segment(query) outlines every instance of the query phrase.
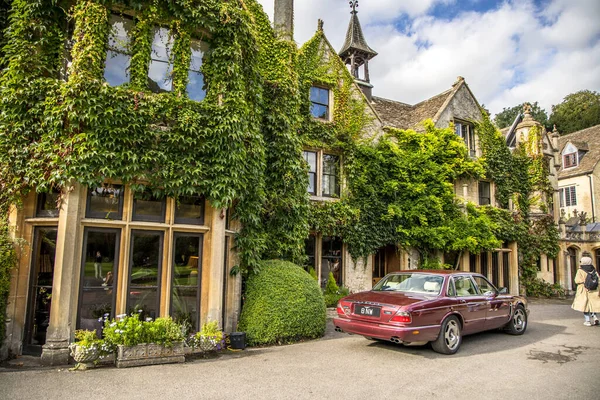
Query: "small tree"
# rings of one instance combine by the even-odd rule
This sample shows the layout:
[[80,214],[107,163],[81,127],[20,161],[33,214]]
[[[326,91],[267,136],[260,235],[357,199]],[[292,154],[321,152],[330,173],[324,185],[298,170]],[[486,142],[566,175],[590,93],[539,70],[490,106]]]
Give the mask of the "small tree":
[[578,92],[567,95],[564,99],[562,103],[552,106],[552,113],[550,117],[550,124],[554,124],[562,135],[577,131],[600,124],[600,93],[588,90],[583,90]]
[[[518,114],[523,111],[523,107],[525,103],[508,108],[503,108],[503,110],[495,116],[494,121],[498,128],[502,129],[511,126]],[[548,127],[548,117],[546,111],[539,106],[537,100],[536,102],[530,103],[532,108],[531,111],[532,117],[543,125]]]

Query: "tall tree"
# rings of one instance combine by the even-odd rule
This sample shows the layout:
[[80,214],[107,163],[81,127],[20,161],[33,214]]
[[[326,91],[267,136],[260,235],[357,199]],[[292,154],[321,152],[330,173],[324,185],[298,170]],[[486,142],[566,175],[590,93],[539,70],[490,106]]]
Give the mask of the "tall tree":
[[563,102],[552,106],[552,113],[550,117],[550,124],[556,125],[558,131],[562,134],[566,134],[577,131],[600,124],[600,93],[588,90],[583,90],[568,95],[564,98]]
[[[501,129],[506,127],[510,127],[518,114],[523,112],[523,107],[525,103],[521,103],[521,104],[513,107],[507,108],[503,108],[503,110],[495,116],[494,121],[497,126]],[[531,113],[534,119],[540,123],[544,126],[548,126],[548,117],[546,111],[539,106],[537,100],[536,102],[530,103],[532,108]]]

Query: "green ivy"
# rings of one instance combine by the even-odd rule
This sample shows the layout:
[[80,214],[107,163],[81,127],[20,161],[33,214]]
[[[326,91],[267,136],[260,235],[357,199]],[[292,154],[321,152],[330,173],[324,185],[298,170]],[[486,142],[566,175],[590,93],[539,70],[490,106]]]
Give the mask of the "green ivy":
[[544,295],[548,293],[548,287],[537,278],[537,261],[542,253],[551,258],[556,258],[559,250],[558,242],[559,232],[552,216],[548,214],[533,218],[530,213],[533,206],[538,206],[543,212],[548,212],[553,192],[553,188],[548,178],[549,173],[546,161],[541,153],[541,129],[535,126],[530,129],[527,141],[519,146],[512,152],[507,148],[502,135],[491,122],[487,114],[483,112],[483,121],[476,126],[483,154],[483,160],[487,176],[495,182],[497,199],[502,206],[508,207],[509,199],[513,199],[515,210],[511,211],[490,208],[487,212],[498,226],[497,237],[503,241],[516,241],[519,249],[519,270],[521,281],[529,295]]

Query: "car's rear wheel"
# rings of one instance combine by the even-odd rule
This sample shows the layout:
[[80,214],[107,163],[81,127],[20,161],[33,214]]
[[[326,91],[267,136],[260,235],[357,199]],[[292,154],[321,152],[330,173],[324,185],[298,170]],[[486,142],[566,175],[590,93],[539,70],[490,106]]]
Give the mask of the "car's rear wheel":
[[505,327],[507,333],[514,335],[522,335],[526,331],[527,325],[527,314],[523,305],[518,305],[515,310],[513,316],[509,322]]
[[460,322],[456,316],[449,316],[443,321],[439,335],[437,339],[431,343],[433,350],[442,354],[453,354],[457,352],[462,342],[461,327]]

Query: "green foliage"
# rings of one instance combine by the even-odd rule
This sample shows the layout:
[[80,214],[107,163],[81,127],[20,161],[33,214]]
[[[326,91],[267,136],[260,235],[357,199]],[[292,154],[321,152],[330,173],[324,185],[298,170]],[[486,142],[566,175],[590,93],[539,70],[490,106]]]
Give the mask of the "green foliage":
[[277,260],[262,262],[259,273],[248,276],[246,291],[246,296],[238,327],[239,331],[246,331],[249,345],[261,345],[291,343],[299,340],[316,338],[322,336],[325,330],[326,312],[323,296],[317,282],[300,267],[288,262]]
[[349,289],[342,287],[341,289],[336,282],[332,272],[330,272],[328,278],[328,279],[323,295],[325,301],[326,307],[336,307],[336,306],[340,299],[348,295],[349,293]]
[[[494,121],[497,127],[501,129],[511,126],[518,115],[523,112],[523,107],[527,102],[508,108],[504,108],[501,112],[495,115]],[[531,106],[531,113],[533,118],[547,128],[548,124],[548,116],[545,110],[540,107],[537,101],[532,103],[528,102]]]
[[493,125],[485,113],[483,113],[483,121],[476,126],[483,154],[482,161],[485,165],[487,177],[495,181],[497,201],[504,207],[508,207],[508,199],[514,199],[515,212],[489,207],[481,209],[494,223],[493,232],[500,241],[517,241],[519,250],[519,270],[522,284],[526,287],[527,292],[539,290],[540,285],[537,279],[537,261],[542,253],[553,259],[557,256],[559,249],[558,243],[559,235],[558,230],[551,215],[537,216],[531,219],[530,212],[532,206],[537,205],[542,210],[548,211],[548,199],[552,199],[553,189],[548,177],[547,165],[541,150],[541,129],[535,126],[530,129],[527,142],[521,144],[511,153],[505,144],[502,135]]
[[79,346],[90,347],[97,345],[100,341],[97,335],[96,330],[91,331],[89,330],[76,330],[74,334],[75,341]]
[[17,262],[14,244],[9,234],[8,227],[7,214],[8,212],[6,204],[0,204],[0,348],[3,345],[6,332],[6,313],[8,302],[8,297],[10,288],[11,270],[16,267]]
[[200,331],[191,336],[187,342],[190,347],[196,348],[200,348],[204,350],[222,350],[225,345],[225,337],[218,325],[218,321],[211,321],[203,324]]
[[316,280],[314,281],[318,281],[318,277],[314,268],[310,268],[309,273],[310,276],[314,279]]
[[[215,0],[129,1],[79,0],[69,9],[65,2],[54,0],[14,0],[4,57],[7,67],[0,77],[0,201],[14,204],[30,190],[44,191],[52,187],[63,187],[75,181],[85,185],[96,185],[110,178],[134,186],[144,184],[157,196],[174,197],[202,193],[216,209],[235,206],[234,218],[241,222],[242,230],[236,239],[242,270],[251,270],[264,255],[303,262],[303,240],[308,234],[308,199],[306,191],[307,178],[302,157],[302,141],[298,134],[300,99],[298,76],[294,74],[297,51],[293,43],[275,38],[268,19],[255,0],[224,2]],[[132,56],[129,69],[130,83],[111,88],[103,79],[106,45],[110,27],[108,23],[109,10],[135,10],[136,17],[129,48]],[[169,28],[175,40],[172,53],[173,71],[173,92],[154,94],[149,90],[147,74],[151,54],[152,28],[158,24]],[[191,38],[202,39],[210,45],[201,68],[208,86],[203,102],[190,101],[186,93]],[[67,82],[58,79],[68,17],[74,24],[72,60]]]
[[139,313],[133,313],[130,315],[123,315],[111,320],[106,320],[103,331],[104,342],[108,348],[115,350],[117,345],[133,346],[138,344],[149,343],[153,343],[167,346],[171,346],[176,342],[184,341],[182,327],[169,317],[158,318],[154,320],[149,319],[145,321],[140,320]]
[[526,295],[534,297],[565,297],[565,290],[558,284],[551,284],[541,279],[533,277],[523,279],[521,283],[525,286],[526,290]]
[[567,95],[561,103],[552,106],[552,112],[548,123],[556,125],[560,134],[567,134],[600,124],[600,93],[588,90],[583,90],[578,92]]

